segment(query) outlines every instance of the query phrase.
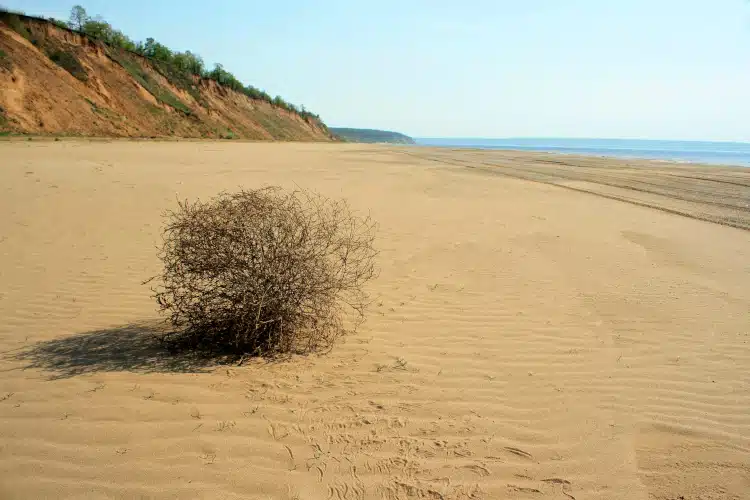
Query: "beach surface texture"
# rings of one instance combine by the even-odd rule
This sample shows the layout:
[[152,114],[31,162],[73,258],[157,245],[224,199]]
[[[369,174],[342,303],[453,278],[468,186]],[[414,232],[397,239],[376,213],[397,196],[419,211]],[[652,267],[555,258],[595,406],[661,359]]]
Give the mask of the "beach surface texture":
[[[0,498],[7,499],[491,499],[742,499],[750,490],[750,169],[714,167],[530,153],[347,144],[90,141],[0,142],[0,371]],[[185,199],[207,199],[221,191],[266,186],[310,189],[348,202],[378,222],[379,277],[368,285],[373,301],[366,324],[327,353],[274,362],[252,359],[240,365],[216,366],[166,351],[153,335],[160,317],[145,280],[157,273],[162,212]]]

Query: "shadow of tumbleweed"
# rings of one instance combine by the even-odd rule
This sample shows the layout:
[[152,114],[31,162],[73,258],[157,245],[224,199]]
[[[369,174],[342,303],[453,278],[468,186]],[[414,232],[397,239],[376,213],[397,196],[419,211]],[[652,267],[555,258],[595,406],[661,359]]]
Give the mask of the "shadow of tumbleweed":
[[182,351],[171,348],[169,343],[163,340],[164,333],[157,328],[144,324],[131,324],[113,328],[93,331],[37,343],[14,352],[9,358],[26,363],[25,369],[36,369],[51,372],[53,379],[67,378],[91,373],[124,371],[139,373],[196,373],[205,372],[216,366],[227,362],[227,357],[207,356],[206,353]]

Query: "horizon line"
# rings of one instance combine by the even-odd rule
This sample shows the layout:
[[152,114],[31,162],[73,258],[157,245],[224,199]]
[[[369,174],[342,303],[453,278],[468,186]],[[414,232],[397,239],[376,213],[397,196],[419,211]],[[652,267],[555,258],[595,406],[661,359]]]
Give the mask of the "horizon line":
[[663,139],[643,138],[621,137],[589,137],[567,136],[521,136],[499,137],[465,136],[423,136],[404,134],[416,140],[445,140],[449,139],[468,140],[503,140],[507,141],[514,140],[547,140],[551,139],[555,140],[604,141],[640,141],[663,142],[683,142],[706,143],[728,143],[750,145],[750,139],[746,140],[714,139]]

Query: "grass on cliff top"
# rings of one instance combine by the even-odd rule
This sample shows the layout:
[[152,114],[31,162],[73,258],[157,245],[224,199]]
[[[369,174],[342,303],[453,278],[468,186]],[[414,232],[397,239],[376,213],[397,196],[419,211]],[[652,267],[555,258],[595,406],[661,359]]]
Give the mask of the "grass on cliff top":
[[0,9],[0,20],[4,22],[13,30],[31,42],[36,45],[36,42],[31,33],[23,23],[18,14]]
[[[16,13],[0,10],[0,19],[12,29],[43,51],[55,63],[70,73],[76,78],[84,82],[88,80],[88,75],[80,62],[75,55],[70,52],[50,47],[43,37],[41,39],[34,36]],[[6,53],[0,49],[0,67],[10,70],[12,66],[12,62]]]

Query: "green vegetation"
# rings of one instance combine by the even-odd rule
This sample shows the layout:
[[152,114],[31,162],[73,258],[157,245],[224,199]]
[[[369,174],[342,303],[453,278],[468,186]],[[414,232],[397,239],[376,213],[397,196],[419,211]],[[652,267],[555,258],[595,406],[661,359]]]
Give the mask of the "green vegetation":
[[195,101],[202,105],[205,104],[204,99],[200,93],[196,78],[189,73],[179,70],[179,68],[161,61],[152,60],[153,67],[169,82],[177,88],[185,91],[192,96]]
[[100,113],[102,108],[99,107],[95,102],[88,98],[85,98],[84,96],[85,101],[89,104],[94,112]]
[[10,58],[5,52],[4,50],[0,49],[0,67],[9,71],[12,69],[12,62]]
[[6,116],[6,112],[4,108],[0,106],[0,137],[10,136],[13,132],[11,124],[11,120]]
[[88,98],[84,98],[91,107],[92,111],[113,122],[118,121],[123,121],[123,117],[117,113],[105,107],[100,106],[96,103]]
[[[98,16],[92,18],[81,5],[77,5],[72,8],[68,23],[54,19],[48,20],[59,26],[80,32],[92,38],[100,40],[112,47],[118,48],[148,58],[163,77],[178,88],[187,92],[198,102],[202,102],[196,81],[201,78],[212,79],[223,85],[243,94],[252,99],[262,100],[273,106],[298,115],[308,122],[324,126],[319,116],[300,106],[289,103],[279,96],[273,97],[264,91],[243,83],[218,63],[211,70],[207,70],[202,57],[190,51],[178,52],[170,49],[152,38],[147,38],[145,42],[136,42]],[[115,51],[110,51],[110,55],[119,62],[143,85],[142,79],[148,84],[143,86],[153,93],[152,88],[157,87],[161,89],[154,93],[158,100],[185,112],[189,112],[188,108],[173,94],[160,87],[154,82],[149,83],[148,77],[138,63],[131,62],[126,66],[121,62],[129,56],[114,57]],[[0,19],[31,41],[32,37],[16,13],[0,10]]]
[[[75,55],[66,51],[51,47],[45,41],[44,36],[40,39],[35,36],[24,23],[21,17],[25,15],[21,12],[16,12],[0,9],[0,20],[6,24],[15,31],[45,52],[52,61],[70,73],[75,77],[84,82],[88,80],[88,76],[85,69]],[[12,62],[5,52],[0,49],[0,66],[10,70]],[[65,23],[50,18],[50,22],[60,25]]]
[[88,15],[83,7],[79,5],[75,5],[71,10],[68,25],[71,29],[82,31],[84,26],[88,19]]
[[54,50],[48,53],[48,57],[55,63],[67,71],[76,78],[81,81],[86,82],[88,79],[88,75],[78,59],[72,53],[60,50]]
[[371,129],[343,128],[330,128],[330,132],[348,142],[377,143],[383,142],[387,143],[408,144],[413,144],[416,142],[412,138],[403,134],[396,132]]
[[5,111],[1,106],[0,108],[0,130],[7,128],[9,124],[8,125],[8,120],[6,116],[5,115]]
[[21,20],[20,15],[24,14],[0,9],[0,21],[2,21],[6,24],[13,30],[31,42],[36,44],[36,42],[32,35]]
[[220,133],[219,136],[221,139],[225,139],[230,140],[237,139],[238,136],[230,129],[226,129],[228,130]]
[[261,110],[256,110],[253,115],[253,119],[272,135],[275,139],[288,140],[293,138],[287,129],[289,123],[285,123],[281,117],[276,114]]
[[51,17],[47,19],[49,20],[48,21],[60,28],[67,29],[69,29],[68,25],[63,21]]
[[151,78],[136,59],[127,53],[113,51],[109,54],[111,58],[120,64],[123,68],[127,70],[136,81],[153,95],[160,102],[170,106],[189,115],[193,112],[174,94],[160,85]]

